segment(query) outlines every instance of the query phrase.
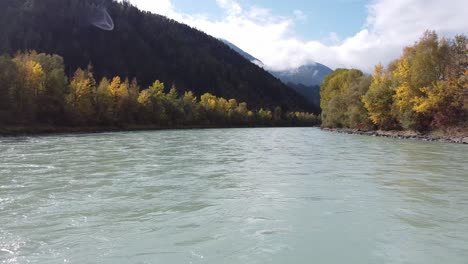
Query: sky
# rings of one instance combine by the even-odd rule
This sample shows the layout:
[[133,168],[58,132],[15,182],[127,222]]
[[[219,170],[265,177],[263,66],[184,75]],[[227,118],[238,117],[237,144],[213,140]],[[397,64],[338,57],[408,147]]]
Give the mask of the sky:
[[370,73],[376,64],[381,63],[385,65],[400,56],[403,48],[416,42],[426,30],[435,30],[441,37],[452,37],[457,34],[468,34],[468,0],[196,0],[130,0],[131,3],[144,10],[163,15],[196,28],[218,38],[226,39],[262,61],[267,69],[286,70],[316,62],[324,64],[332,68],[357,68]]

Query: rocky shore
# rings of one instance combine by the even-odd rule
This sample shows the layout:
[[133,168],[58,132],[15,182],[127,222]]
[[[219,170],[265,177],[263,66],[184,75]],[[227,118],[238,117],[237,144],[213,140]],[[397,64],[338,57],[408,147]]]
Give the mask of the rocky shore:
[[391,138],[404,139],[419,140],[433,142],[455,143],[458,144],[468,144],[468,135],[444,135],[440,136],[433,133],[424,134],[412,131],[392,131],[370,130],[351,129],[343,128],[321,128],[325,131],[347,134],[365,135],[370,136]]

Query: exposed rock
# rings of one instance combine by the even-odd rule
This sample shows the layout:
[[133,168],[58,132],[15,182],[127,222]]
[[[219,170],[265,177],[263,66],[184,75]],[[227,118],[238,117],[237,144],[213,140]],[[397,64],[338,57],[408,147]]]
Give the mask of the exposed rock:
[[367,130],[356,129],[338,128],[323,128],[324,131],[336,132],[337,133],[351,134],[364,135],[376,137],[382,137],[398,139],[406,139],[419,140],[429,142],[440,142],[449,143],[468,144],[468,137],[455,137],[445,136],[441,137],[437,136],[433,136],[432,134],[422,134],[417,132],[411,131],[391,131],[371,130],[367,131]]

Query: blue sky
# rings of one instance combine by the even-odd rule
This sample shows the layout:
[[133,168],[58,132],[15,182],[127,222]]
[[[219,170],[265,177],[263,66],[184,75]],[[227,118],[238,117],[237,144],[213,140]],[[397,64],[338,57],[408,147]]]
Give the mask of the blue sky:
[[[293,16],[296,10],[300,10],[305,17],[296,23],[294,30],[297,35],[303,39],[320,39],[327,38],[331,32],[335,32],[341,38],[348,37],[353,35],[360,31],[366,20],[367,11],[366,7],[367,1],[363,0],[289,0],[240,0],[239,3],[244,6],[256,6],[268,8],[272,10],[273,15],[288,17]],[[190,14],[203,14],[212,19],[221,19],[223,15],[223,10],[212,0],[200,0],[196,1],[190,0],[172,0],[174,7],[182,12]]]
[[385,65],[400,56],[402,49],[418,40],[426,30],[435,30],[440,36],[452,37],[456,34],[468,34],[468,20],[466,14],[468,7],[468,0],[258,0],[129,0],[141,9],[160,14],[189,25],[215,37],[226,39],[262,61],[266,69],[285,70],[316,62],[322,63],[332,68],[344,67],[360,69],[372,73],[374,65],[381,63]]

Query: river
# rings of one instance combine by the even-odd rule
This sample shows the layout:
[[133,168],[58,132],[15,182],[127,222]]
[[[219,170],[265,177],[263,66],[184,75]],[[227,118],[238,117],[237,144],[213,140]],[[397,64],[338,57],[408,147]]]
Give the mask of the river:
[[407,264],[468,263],[468,146],[461,145],[338,134],[314,128],[270,128],[266,129],[230,129],[157,131],[0,138],[0,263],[268,263],[403,263]]

